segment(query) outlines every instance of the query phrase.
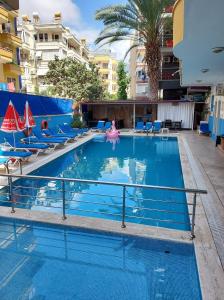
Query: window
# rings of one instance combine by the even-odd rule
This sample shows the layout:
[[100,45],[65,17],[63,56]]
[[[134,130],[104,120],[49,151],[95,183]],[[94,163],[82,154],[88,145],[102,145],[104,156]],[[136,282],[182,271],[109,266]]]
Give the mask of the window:
[[43,34],[41,32],[39,35],[39,41],[42,42],[43,42]]
[[48,41],[48,34],[46,32],[44,35],[45,41]]
[[103,63],[102,66],[103,69],[107,69],[108,67],[108,63]]
[[36,42],[37,40],[37,34],[34,34],[34,38]]
[[52,34],[52,40],[54,41],[58,41],[59,39],[59,35],[57,34]]
[[103,73],[102,78],[106,80],[107,78],[108,80],[108,74],[104,74]]

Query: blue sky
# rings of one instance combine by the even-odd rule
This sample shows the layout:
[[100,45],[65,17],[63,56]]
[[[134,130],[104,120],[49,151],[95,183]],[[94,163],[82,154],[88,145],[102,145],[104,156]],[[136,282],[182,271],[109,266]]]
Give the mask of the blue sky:
[[[62,13],[63,21],[64,25],[70,27],[71,31],[80,38],[86,38],[88,43],[93,50],[94,41],[100,32],[103,28],[102,22],[96,21],[95,18],[95,12],[96,10],[108,5],[115,4],[125,3],[125,0],[20,0],[20,15],[29,15],[31,18],[33,12],[38,12],[43,22],[51,22],[53,17],[54,13],[59,11]],[[117,53],[117,58],[122,59],[129,45],[129,42],[125,42],[121,42],[114,44],[110,47],[112,51]]]

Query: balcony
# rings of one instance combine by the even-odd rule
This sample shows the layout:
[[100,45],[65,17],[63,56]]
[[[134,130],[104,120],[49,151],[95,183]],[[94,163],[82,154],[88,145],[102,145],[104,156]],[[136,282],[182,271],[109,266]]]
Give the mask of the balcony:
[[13,58],[13,53],[11,49],[10,50],[10,45],[6,44],[7,43],[0,42],[0,63],[8,63],[12,62]]
[[161,38],[160,42],[161,50],[164,52],[172,52],[173,46],[173,34],[165,34],[167,35],[163,35]]
[[13,10],[18,10],[19,8],[19,0],[4,0],[5,3]]
[[7,63],[9,64],[5,64],[3,67],[4,69],[4,73],[6,73],[19,76],[20,74],[21,76],[22,71],[23,71],[21,67],[21,66],[18,65],[13,63]]
[[162,68],[161,73],[161,79],[160,77],[159,85],[160,89],[173,89],[180,88],[180,76],[178,67],[174,67],[172,68]]
[[0,42],[5,42],[9,44],[11,44],[15,47],[21,47],[22,45],[22,43],[21,38],[13,34],[7,32],[3,32],[2,34],[1,32],[0,38]]
[[8,22],[8,12],[4,7],[0,6],[0,24],[2,24]]

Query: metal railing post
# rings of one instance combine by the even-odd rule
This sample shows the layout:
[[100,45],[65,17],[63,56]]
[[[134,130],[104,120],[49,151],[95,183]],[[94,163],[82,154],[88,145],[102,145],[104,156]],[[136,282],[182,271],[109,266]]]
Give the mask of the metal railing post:
[[10,176],[8,177],[9,193],[9,200],[11,203],[11,213],[15,213],[15,210],[13,198],[13,192],[12,181],[12,177]]
[[195,229],[195,219],[196,209],[197,199],[197,195],[198,194],[194,193],[193,202],[192,218],[191,231],[191,239],[195,238],[195,231],[194,233]]
[[125,222],[126,208],[126,186],[123,186],[123,197],[122,212],[122,223],[121,227],[124,228],[126,228]]
[[66,218],[65,205],[66,205],[65,201],[66,203],[65,194],[65,182],[66,181],[62,180],[62,194],[63,200],[62,198],[63,202],[63,215],[62,219],[65,220]]

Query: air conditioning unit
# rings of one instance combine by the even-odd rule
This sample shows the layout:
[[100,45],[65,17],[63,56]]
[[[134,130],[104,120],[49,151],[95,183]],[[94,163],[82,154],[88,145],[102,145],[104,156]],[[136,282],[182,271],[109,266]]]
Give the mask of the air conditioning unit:
[[218,84],[216,88],[216,95],[219,96],[224,96],[224,85],[222,84]]

